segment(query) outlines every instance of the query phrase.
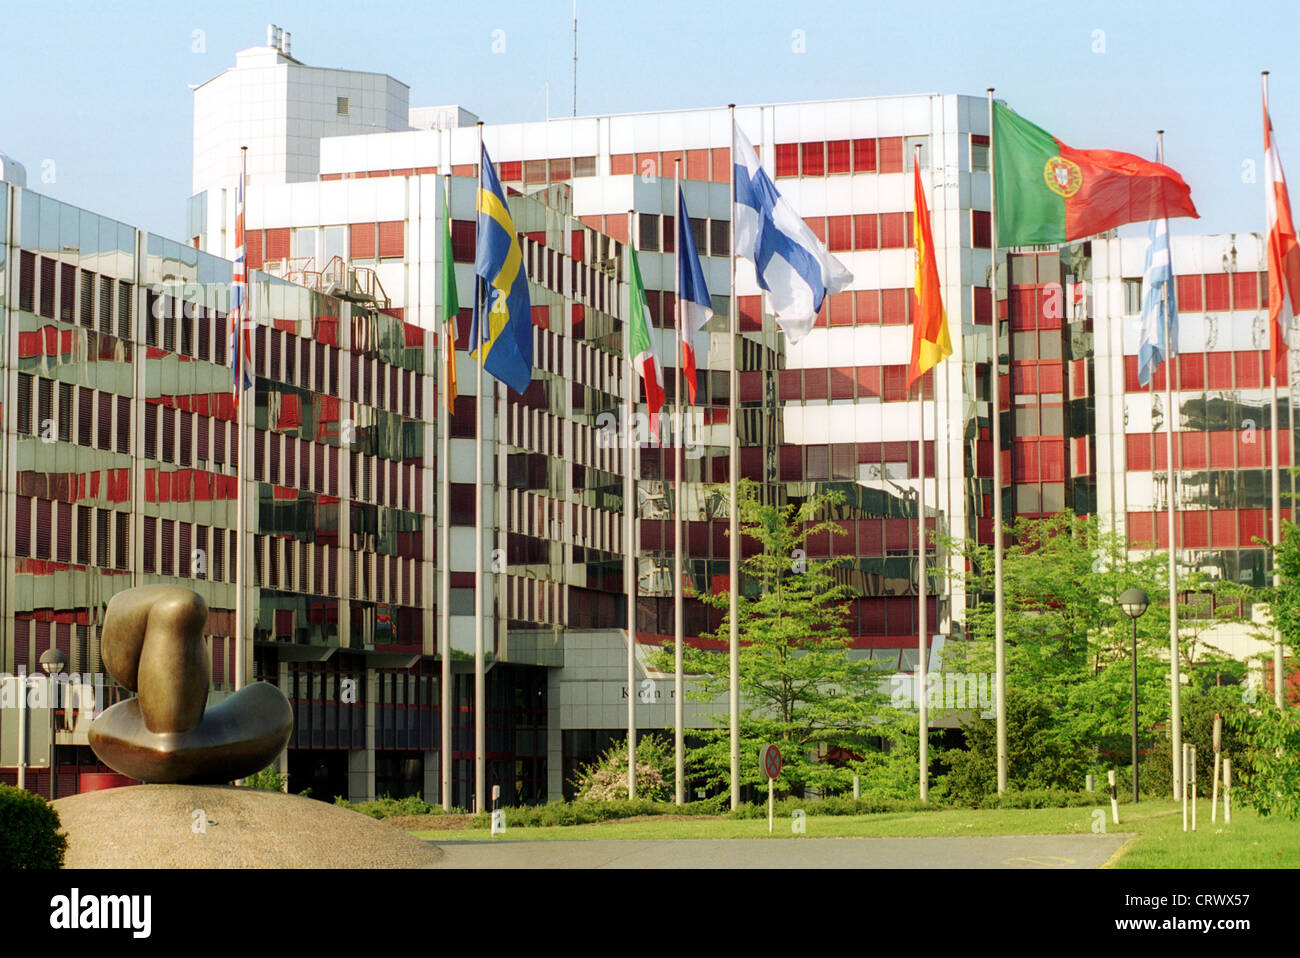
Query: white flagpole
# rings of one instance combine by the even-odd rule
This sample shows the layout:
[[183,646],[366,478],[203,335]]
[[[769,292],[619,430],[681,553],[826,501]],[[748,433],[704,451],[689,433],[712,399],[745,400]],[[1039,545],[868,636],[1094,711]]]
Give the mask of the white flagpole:
[[[673,431],[674,461],[674,638],[674,739],[675,801],[679,806],[685,802],[684,761],[684,706],[683,701],[684,635],[682,582],[685,545],[683,541],[682,498],[684,486],[682,473],[683,467],[682,443],[685,430],[681,394],[683,386],[682,369],[686,336],[681,298],[681,244],[678,240],[675,244],[676,259],[675,282],[675,316],[679,342],[675,367],[675,426]],[[675,223],[681,214],[681,187],[680,180],[681,158],[675,160]],[[678,223],[678,234],[690,225]]]
[[[248,552],[245,545],[247,500],[245,489],[247,444],[245,438],[247,417],[246,406],[251,402],[255,402],[256,388],[251,359],[244,354],[245,331],[249,330],[248,341],[253,340],[248,320],[251,315],[251,286],[248,282],[247,258],[245,251],[243,266],[244,288],[236,329],[235,351],[240,370],[235,379],[236,406],[237,478],[236,525],[236,583],[234,688],[237,692],[244,684],[246,664],[245,644],[247,635],[246,622],[245,584],[250,580],[246,573]],[[242,146],[239,201],[246,207],[246,166],[247,146]],[[243,379],[246,373],[253,381],[249,397],[244,396]],[[244,216],[244,209],[236,208],[236,217]]]
[[[1172,381],[1175,373],[1174,360],[1176,349],[1171,337],[1171,327],[1169,313],[1169,295],[1162,298],[1162,312],[1165,346],[1164,350],[1166,411],[1165,418],[1167,469],[1168,575],[1169,583],[1171,682],[1172,783],[1175,800],[1181,800],[1184,788],[1182,758],[1180,650],[1177,597],[1176,551],[1177,547],[1175,503],[1176,476],[1173,432],[1174,408]],[[1157,132],[1157,161],[1163,163],[1163,129]],[[1274,428],[1274,462],[1276,466],[1276,432]],[[1170,242],[1170,272],[1172,277],[1172,243]],[[1274,410],[1274,427],[1276,427],[1276,404]]]
[[993,130],[993,88],[987,88],[989,144],[992,309],[991,326],[992,348],[990,370],[992,464],[994,544],[994,582],[997,788],[999,794],[1006,792],[1008,776],[1008,748],[1007,739],[1005,630],[1003,583],[1003,526],[1000,404],[1000,370],[998,296],[998,248],[995,149]]
[[628,285],[629,305],[624,324],[624,361],[625,395],[627,412],[624,453],[624,579],[626,592],[628,648],[627,655],[627,719],[628,783],[629,801],[636,797],[636,739],[635,706],[637,691],[635,687],[636,606],[637,585],[635,535],[636,515],[634,467],[635,397],[634,372],[631,351],[631,297],[636,294],[632,287],[630,261],[634,247],[634,210],[629,210],[627,215],[628,233]]
[[[474,650],[475,780],[475,802],[473,812],[485,810],[486,776],[485,752],[486,742],[486,712],[484,626],[483,481],[483,389],[485,317],[481,315],[481,282],[476,274],[474,310],[476,332],[474,346],[477,353],[475,403],[475,576]],[[476,208],[476,236],[478,227],[478,211],[482,210],[482,190],[483,124],[481,120],[477,125],[478,138]]]
[[[449,319],[445,318],[442,325],[442,351],[444,358],[441,381],[443,403],[439,411],[441,423],[439,456],[441,477],[440,496],[442,527],[439,548],[441,586],[440,590],[441,676],[440,684],[441,718],[441,777],[442,807],[448,812],[452,805],[452,702],[450,584],[450,470],[449,435],[451,422],[449,364],[455,362],[454,341],[450,334]],[[451,216],[451,177],[449,173],[444,178],[444,216],[449,224]],[[441,305],[445,307],[447,291],[443,290],[444,301]],[[440,254],[446,249],[439,243]],[[451,269],[450,264],[444,264],[444,269]]]
[[[1275,549],[1281,544],[1280,466],[1278,432],[1280,415],[1276,364],[1271,371],[1272,426],[1270,433],[1272,464],[1271,470],[1272,488],[1272,542]],[[1274,660],[1273,665],[1275,706],[1280,710],[1286,707],[1283,648],[1280,631],[1273,618],[1273,629]],[[1262,71],[1263,103],[1266,119],[1268,115],[1268,81],[1269,71]],[[1275,555],[1273,561],[1273,586],[1279,590],[1282,584]],[[1273,190],[1273,185],[1270,181],[1266,186],[1266,190]],[[1270,321],[1269,336],[1274,336]],[[1283,309],[1287,308],[1283,292]],[[1289,393],[1289,360],[1287,366]]]
[[729,482],[729,709],[730,731],[730,806],[734,811],[740,803],[739,681],[739,644],[738,601],[740,550],[739,543],[738,504],[739,445],[738,440],[738,367],[740,360],[738,329],[738,297],[736,293],[735,227],[736,221],[736,192],[734,156],[735,134],[734,104],[728,104],[730,130],[730,185],[731,241],[729,245],[730,293],[729,316],[729,336],[731,348],[728,396],[729,400],[730,443],[728,468]]
[[[928,802],[928,698],[926,684],[928,666],[927,655],[927,630],[926,534],[925,521],[924,402],[923,377],[917,380],[918,414],[918,433],[917,440],[919,477],[917,503],[918,519],[918,652],[917,689],[919,717],[918,733],[919,753],[919,793],[921,801]],[[919,172],[920,154],[920,143],[914,149],[914,166]],[[919,197],[914,197],[914,221],[921,215]],[[921,267],[918,254],[916,268],[918,274]],[[914,253],[919,253],[914,242]]]

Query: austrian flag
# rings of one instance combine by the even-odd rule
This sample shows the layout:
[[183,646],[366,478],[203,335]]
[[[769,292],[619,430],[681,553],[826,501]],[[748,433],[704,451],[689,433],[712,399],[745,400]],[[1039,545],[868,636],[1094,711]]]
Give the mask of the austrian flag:
[[[1265,98],[1264,105],[1265,184],[1268,227],[1267,267],[1268,271],[1268,304],[1270,323],[1270,364],[1275,378],[1279,373],[1279,365],[1286,348],[1286,337],[1300,301],[1300,249],[1285,180],[1281,165]],[[1286,295],[1289,291],[1289,305]]]

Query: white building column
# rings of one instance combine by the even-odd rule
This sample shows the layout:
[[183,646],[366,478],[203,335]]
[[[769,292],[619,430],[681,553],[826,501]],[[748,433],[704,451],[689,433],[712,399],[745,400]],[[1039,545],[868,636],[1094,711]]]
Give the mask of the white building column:
[[556,802],[563,801],[563,730],[561,720],[561,680],[562,669],[549,669],[547,673],[547,768],[548,802]]
[[354,802],[374,800],[375,796],[375,703],[378,693],[378,674],[372,669],[367,669],[365,677],[365,750],[349,750],[348,757],[349,800]]

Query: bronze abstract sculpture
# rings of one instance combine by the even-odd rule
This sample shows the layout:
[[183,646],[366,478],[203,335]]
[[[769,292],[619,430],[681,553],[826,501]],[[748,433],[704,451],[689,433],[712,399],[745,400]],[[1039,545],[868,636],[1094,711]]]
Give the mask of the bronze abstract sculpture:
[[102,654],[105,667],[117,682],[138,695],[104,711],[90,724],[89,741],[95,755],[117,772],[146,783],[219,784],[250,775],[270,765],[289,742],[293,721],[292,709],[282,692],[274,685],[261,681],[248,685],[211,709],[206,709],[210,672],[202,631],[209,614],[205,600],[192,590],[172,585],[152,585],[125,590],[113,596],[107,606],[102,633]]

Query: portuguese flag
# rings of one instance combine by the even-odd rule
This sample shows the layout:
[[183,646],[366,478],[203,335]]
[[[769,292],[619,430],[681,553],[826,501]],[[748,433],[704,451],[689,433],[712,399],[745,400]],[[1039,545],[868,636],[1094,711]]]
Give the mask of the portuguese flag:
[[1075,241],[1128,223],[1185,216],[1198,218],[1188,187],[1176,170],[1131,154],[1107,150],[1075,150],[997,102],[993,109],[993,135],[998,241],[999,246],[1043,245]]

